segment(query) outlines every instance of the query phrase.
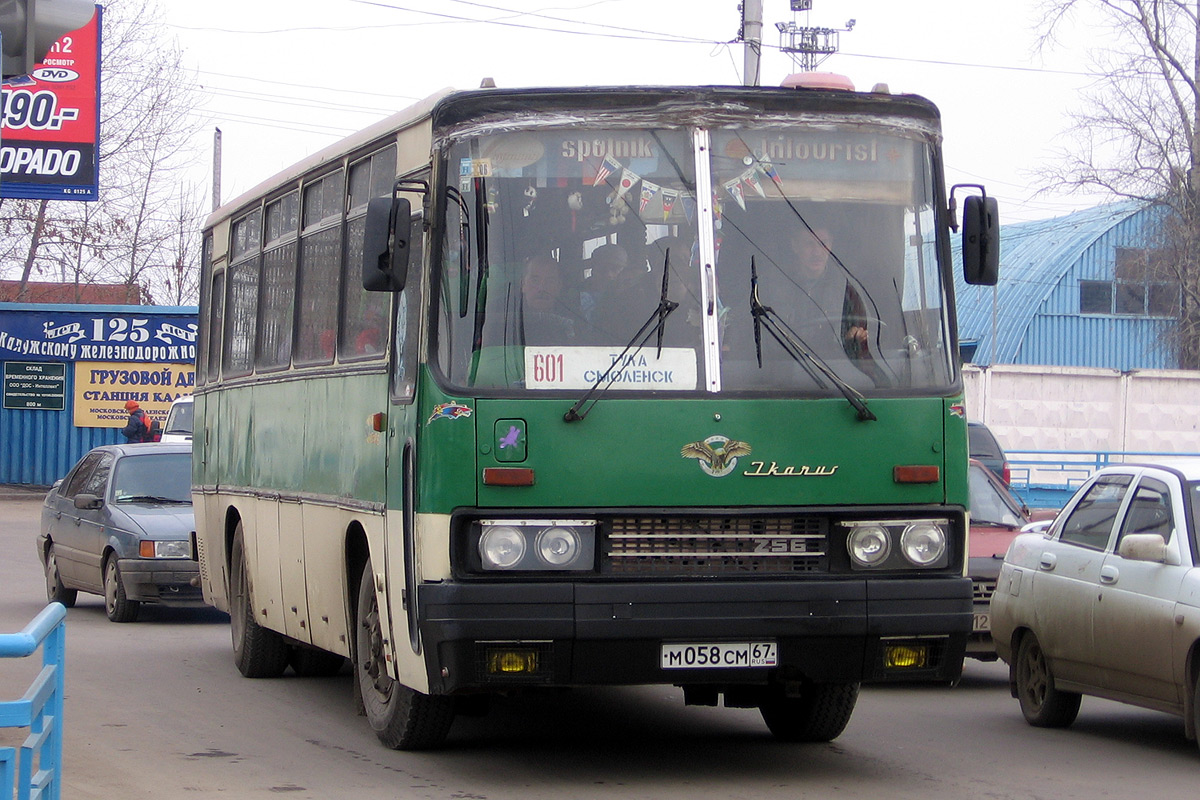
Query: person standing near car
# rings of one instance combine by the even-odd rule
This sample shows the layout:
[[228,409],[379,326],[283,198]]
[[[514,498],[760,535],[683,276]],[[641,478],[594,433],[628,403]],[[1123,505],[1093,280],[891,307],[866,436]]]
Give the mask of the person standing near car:
[[122,432],[129,443],[141,443],[149,441],[150,428],[144,411],[140,408],[140,404],[134,400],[128,400],[125,405],[125,409],[130,412],[130,416]]

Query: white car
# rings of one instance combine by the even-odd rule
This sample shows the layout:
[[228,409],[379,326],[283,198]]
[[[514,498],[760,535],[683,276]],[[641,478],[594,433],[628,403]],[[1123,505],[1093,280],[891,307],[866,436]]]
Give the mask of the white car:
[[170,408],[160,441],[169,442],[191,442],[193,435],[193,414],[194,408],[192,395],[187,395],[176,399]]
[[1200,459],[1166,459],[1150,464],[1110,466],[1099,471],[1078,490],[1046,532],[1021,534],[1009,547],[991,603],[991,627],[998,655],[1010,665],[1010,685],[1028,723],[1041,727],[1066,727],[1076,719],[1082,694],[1103,697],[1181,716],[1189,739],[1196,739],[1200,685],[1200,554],[1197,550],[1196,515],[1200,508]]

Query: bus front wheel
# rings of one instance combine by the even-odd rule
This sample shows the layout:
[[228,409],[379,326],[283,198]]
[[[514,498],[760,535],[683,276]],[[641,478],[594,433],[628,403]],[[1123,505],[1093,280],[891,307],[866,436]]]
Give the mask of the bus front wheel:
[[256,622],[251,600],[250,583],[245,555],[243,529],[239,521],[235,530],[231,548],[231,588],[230,607],[231,631],[235,663],[242,676],[249,678],[268,678],[279,677],[288,665],[289,649],[286,641],[281,634],[261,626]]
[[406,687],[391,678],[387,672],[377,596],[375,591],[373,570],[369,561],[365,566],[359,586],[356,620],[354,671],[366,717],[380,740],[389,748],[401,750],[433,749],[443,743],[454,720],[455,706],[452,697],[431,696]]
[[780,689],[760,705],[760,712],[771,733],[778,740],[792,742],[830,742],[843,732],[855,708],[859,692],[859,683],[810,683],[804,686],[799,697],[786,697]]

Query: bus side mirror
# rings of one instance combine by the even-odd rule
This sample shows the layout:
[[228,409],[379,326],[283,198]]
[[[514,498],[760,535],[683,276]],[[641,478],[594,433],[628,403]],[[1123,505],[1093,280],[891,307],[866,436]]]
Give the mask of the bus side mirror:
[[993,197],[971,195],[966,197],[963,204],[962,247],[964,278],[969,285],[994,285],[998,282],[999,262],[999,226],[997,200]]
[[364,290],[397,292],[404,289],[409,262],[409,241],[411,225],[411,211],[410,202],[403,198],[382,197],[369,200],[365,224],[363,246],[362,281]]

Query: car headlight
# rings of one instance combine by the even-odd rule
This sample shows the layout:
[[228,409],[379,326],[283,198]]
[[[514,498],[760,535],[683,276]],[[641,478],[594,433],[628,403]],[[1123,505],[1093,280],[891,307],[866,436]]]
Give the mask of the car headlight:
[[527,571],[584,571],[593,569],[595,546],[595,520],[482,520],[479,524],[480,535],[478,549],[482,568],[486,571],[506,570]]
[[877,566],[886,560],[891,550],[890,538],[887,532],[881,525],[863,525],[854,527],[849,536],[847,542],[848,549],[853,560],[864,567],[872,567]]
[[522,560],[526,550],[526,542],[523,533],[516,527],[500,525],[502,526],[485,527],[479,546],[480,553],[485,569],[510,569]]
[[139,545],[139,555],[143,558],[181,558],[186,559],[191,558],[190,542],[184,540],[158,541],[148,540],[142,540]]
[[898,570],[917,568],[941,568],[949,565],[949,519],[910,519],[860,520],[840,522],[840,526],[848,529],[846,543],[853,569]]
[[565,567],[570,565],[578,559],[581,549],[580,536],[575,529],[563,527],[552,527],[541,531],[538,535],[537,542],[537,555],[549,565],[556,567]]
[[910,525],[905,528],[901,536],[901,551],[909,561],[918,566],[926,566],[937,562],[946,553],[947,538],[944,530],[938,526],[927,522],[919,522]]

